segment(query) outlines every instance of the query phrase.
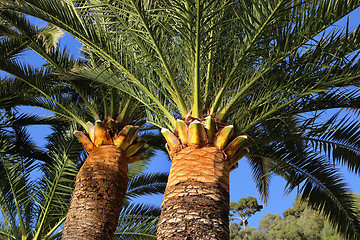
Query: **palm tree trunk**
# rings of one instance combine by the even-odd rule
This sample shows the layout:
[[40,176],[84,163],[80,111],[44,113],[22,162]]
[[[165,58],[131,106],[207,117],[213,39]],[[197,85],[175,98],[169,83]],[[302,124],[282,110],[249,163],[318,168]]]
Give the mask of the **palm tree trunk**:
[[229,209],[229,180],[230,166],[223,152],[216,147],[203,147],[199,148],[191,147],[187,147],[174,154],[172,160],[172,164],[168,182],[161,208],[162,212],[159,221],[157,235],[158,239],[182,239],[218,239],[225,240],[229,239],[229,221],[228,217]]
[[120,211],[127,187],[128,177],[128,159],[123,151],[117,148],[113,145],[103,145],[92,150],[80,170],[77,176],[74,190],[67,218],[63,228],[62,240],[71,240],[69,239],[80,240],[99,239],[103,240],[112,239],[117,225]]

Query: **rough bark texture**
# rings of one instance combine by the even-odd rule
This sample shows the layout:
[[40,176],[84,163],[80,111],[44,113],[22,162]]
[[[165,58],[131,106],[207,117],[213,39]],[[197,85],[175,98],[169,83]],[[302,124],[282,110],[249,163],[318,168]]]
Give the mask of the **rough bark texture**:
[[161,208],[163,208],[159,222],[157,235],[158,239],[179,240],[201,239],[224,240],[229,240],[228,214],[229,210],[229,179],[230,167],[224,154],[215,147],[209,147],[195,148],[187,147],[175,154],[172,160],[172,164],[168,182]]
[[126,192],[128,177],[128,171],[127,158],[124,153],[113,145],[103,145],[92,150],[79,172],[76,179],[75,187],[66,221],[63,228],[63,240],[68,240],[72,239],[77,240],[93,240],[97,239],[102,240],[113,239],[114,232],[116,228],[121,207]]

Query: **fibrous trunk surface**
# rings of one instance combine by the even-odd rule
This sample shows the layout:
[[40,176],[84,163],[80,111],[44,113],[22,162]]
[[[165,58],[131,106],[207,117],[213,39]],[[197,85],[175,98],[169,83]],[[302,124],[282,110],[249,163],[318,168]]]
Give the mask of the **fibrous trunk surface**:
[[91,240],[100,239],[102,240],[113,239],[113,234],[116,228],[121,207],[125,195],[128,178],[128,158],[122,150],[113,145],[103,145],[92,150],[78,173],[76,180],[75,187],[66,221],[63,228],[62,240]]
[[172,165],[167,186],[162,205],[162,211],[158,226],[158,231],[157,235],[158,239],[180,239],[202,239],[225,240],[229,239],[228,221],[229,203],[229,181],[230,165],[223,152],[216,147],[208,147],[204,146],[199,148],[191,147],[187,147],[174,154],[172,160]]

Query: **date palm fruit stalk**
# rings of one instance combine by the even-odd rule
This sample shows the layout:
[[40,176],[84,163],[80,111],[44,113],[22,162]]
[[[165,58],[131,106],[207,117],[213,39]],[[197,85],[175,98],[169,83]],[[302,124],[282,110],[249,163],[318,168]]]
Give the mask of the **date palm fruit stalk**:
[[167,141],[166,147],[172,160],[172,164],[168,181],[162,205],[162,211],[158,226],[158,239],[182,239],[186,231],[186,236],[190,236],[194,239],[199,239],[205,236],[199,236],[198,229],[207,229],[201,232],[207,232],[207,239],[220,239],[224,240],[229,239],[228,227],[229,195],[229,175],[231,170],[235,168],[238,161],[249,152],[249,148],[241,147],[247,136],[243,135],[237,136],[234,135],[234,125],[229,125],[225,126],[222,122],[216,119],[212,115],[202,119],[189,118],[177,120],[175,132],[166,129],[162,129],[162,133]]
[[[89,154],[81,168],[76,178],[75,187],[67,217],[63,230],[63,235],[62,239],[111,239],[118,223],[118,218],[127,187],[128,177],[128,164],[143,159],[143,155],[136,155],[136,153],[144,143],[142,140],[137,139],[138,126],[129,125],[123,126],[122,124],[111,119],[102,121],[98,120],[93,124],[88,121],[86,132],[76,131],[74,133],[83,145]],[[80,231],[80,229],[86,229],[86,231]]]

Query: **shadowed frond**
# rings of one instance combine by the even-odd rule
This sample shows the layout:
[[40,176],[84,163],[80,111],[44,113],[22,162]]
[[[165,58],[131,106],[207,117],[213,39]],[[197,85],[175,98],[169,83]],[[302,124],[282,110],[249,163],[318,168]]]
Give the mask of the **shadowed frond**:
[[336,114],[323,124],[318,124],[317,128],[312,128],[309,132],[305,133],[304,139],[310,143],[314,149],[327,156],[334,162],[348,167],[349,170],[358,174],[360,170],[358,160],[360,156],[359,123],[358,119],[352,119],[350,115],[340,117],[339,114]]
[[163,194],[164,193],[167,181],[168,175],[167,173],[151,173],[149,174],[144,174],[138,175],[132,178],[130,178],[131,180],[129,183],[128,189],[126,195],[126,197],[131,199],[134,198],[145,195],[159,194]]
[[358,214],[354,206],[354,202],[348,188],[332,164],[325,159],[317,156],[316,153],[306,150],[301,153],[298,152],[292,153],[279,144],[272,144],[267,148],[271,148],[272,154],[265,154],[271,150],[262,146],[263,155],[260,153],[254,157],[266,158],[270,163],[271,168],[269,174],[275,173],[284,177],[288,182],[286,191],[290,192],[298,188],[298,192],[303,194],[303,199],[310,199],[309,206],[321,212],[330,219],[341,219],[341,221],[332,221],[332,224],[341,232],[345,233],[346,237],[351,238],[352,235],[357,233],[352,231],[359,228],[357,220]]
[[21,171],[24,163],[21,161],[16,161],[19,159],[1,156],[1,170],[2,177],[0,185],[1,185],[1,196],[0,198],[1,212],[6,222],[4,222],[5,229],[8,228],[12,229],[11,234],[18,237],[29,235],[29,226],[31,223],[31,210],[33,207],[31,199],[29,197],[32,193],[31,187],[33,183],[29,182],[29,172]]
[[137,205],[130,205],[123,208],[120,214],[119,223],[118,227],[116,230],[114,239],[156,239],[156,228],[157,218],[160,214],[160,208],[148,205],[139,204]]
[[33,181],[30,178],[30,174],[36,166],[34,159],[30,158],[32,154],[21,152],[14,154],[14,149],[18,147],[13,145],[16,142],[22,140],[25,145],[28,146],[33,147],[26,133],[23,129],[17,129],[17,131],[11,135],[6,135],[10,133],[0,133],[0,140],[1,144],[0,155],[0,170],[1,174],[0,185],[0,207],[2,218],[1,224],[2,228],[8,234],[16,238],[21,238],[29,235],[31,226],[33,223],[33,215],[34,205],[31,197],[34,193],[33,189],[34,185]]
[[39,183],[39,186],[34,199],[37,204],[37,220],[34,231],[34,238],[44,238],[46,239],[54,234],[61,229],[60,227],[64,222],[69,206],[75,180],[78,170],[77,164],[80,160],[80,155],[83,151],[82,145],[77,141],[76,137],[72,134],[74,127],[55,137],[52,137],[47,147],[49,150],[48,154],[52,159],[51,163],[45,164],[43,167],[43,176]]

